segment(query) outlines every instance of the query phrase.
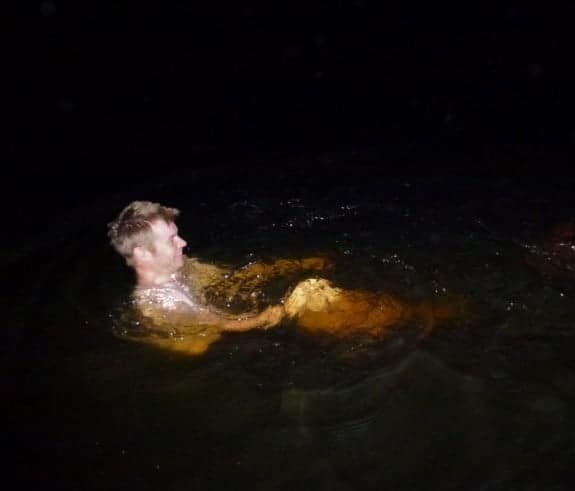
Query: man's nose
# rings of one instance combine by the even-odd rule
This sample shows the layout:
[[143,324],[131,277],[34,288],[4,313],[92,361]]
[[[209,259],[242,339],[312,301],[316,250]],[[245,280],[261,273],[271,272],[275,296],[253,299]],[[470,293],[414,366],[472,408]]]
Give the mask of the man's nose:
[[183,248],[184,247],[188,244],[187,243],[185,240],[178,236],[179,243],[179,247]]

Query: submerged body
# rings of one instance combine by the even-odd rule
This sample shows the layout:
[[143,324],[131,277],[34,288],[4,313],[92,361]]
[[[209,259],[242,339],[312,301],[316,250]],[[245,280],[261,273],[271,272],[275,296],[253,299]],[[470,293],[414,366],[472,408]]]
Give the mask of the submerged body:
[[[229,270],[200,262],[194,258],[186,260],[182,272],[160,287],[136,288],[133,296],[135,305],[145,324],[155,332],[162,332],[163,336],[150,337],[147,341],[161,347],[191,354],[201,354],[226,331],[239,331],[247,329],[226,329],[216,320],[223,317],[241,320],[257,314],[233,315],[208,304],[204,294],[209,290],[226,298],[259,288],[274,278],[303,270],[321,270],[329,266],[323,258],[308,258],[301,260],[280,260],[271,264],[255,263],[234,272]],[[409,322],[416,322],[426,334],[439,324],[461,316],[464,306],[463,301],[427,302],[413,305],[390,294],[338,288],[325,278],[309,278],[298,283],[295,287],[282,301],[285,316],[293,321],[298,327],[311,333],[345,337],[360,333],[379,339],[389,334],[392,329]]]

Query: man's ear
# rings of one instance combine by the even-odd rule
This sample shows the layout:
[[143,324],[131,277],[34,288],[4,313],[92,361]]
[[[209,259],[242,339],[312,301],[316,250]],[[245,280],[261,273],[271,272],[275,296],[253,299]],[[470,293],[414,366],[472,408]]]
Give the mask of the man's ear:
[[147,248],[140,246],[136,246],[133,250],[133,254],[134,262],[137,263],[141,263],[147,260],[150,256],[150,252]]

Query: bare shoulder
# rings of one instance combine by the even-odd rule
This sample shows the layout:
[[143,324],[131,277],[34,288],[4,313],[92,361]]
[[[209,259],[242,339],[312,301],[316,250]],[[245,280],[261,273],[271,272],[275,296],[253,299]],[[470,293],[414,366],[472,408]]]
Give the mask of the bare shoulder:
[[230,272],[230,268],[223,266],[200,261],[198,258],[190,257],[185,260],[182,273],[188,277],[192,277],[201,287],[205,287],[209,285],[222,280],[224,276]]

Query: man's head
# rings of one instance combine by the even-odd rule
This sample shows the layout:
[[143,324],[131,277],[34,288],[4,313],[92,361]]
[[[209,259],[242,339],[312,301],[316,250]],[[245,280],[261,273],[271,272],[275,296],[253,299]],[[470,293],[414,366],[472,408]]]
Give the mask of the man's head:
[[179,213],[179,209],[165,207],[157,203],[146,201],[134,201],[124,208],[115,220],[108,224],[108,234],[111,244],[117,252],[125,258],[126,262],[138,272],[143,270],[160,275],[170,274],[181,268],[183,264],[182,248],[187,244],[178,234],[178,230],[174,222]]

